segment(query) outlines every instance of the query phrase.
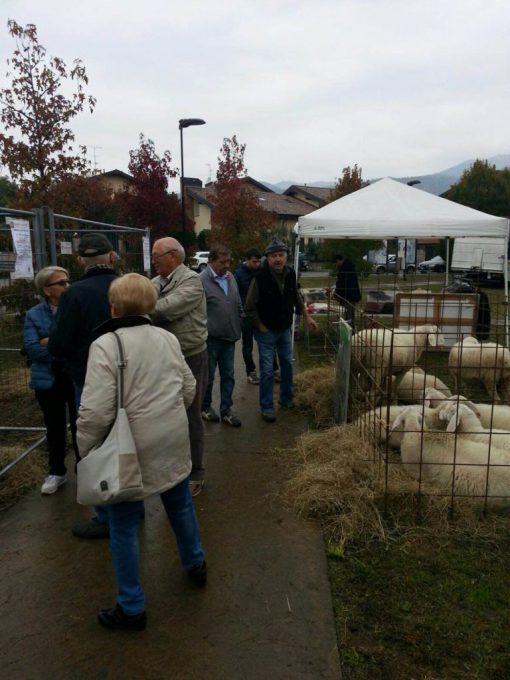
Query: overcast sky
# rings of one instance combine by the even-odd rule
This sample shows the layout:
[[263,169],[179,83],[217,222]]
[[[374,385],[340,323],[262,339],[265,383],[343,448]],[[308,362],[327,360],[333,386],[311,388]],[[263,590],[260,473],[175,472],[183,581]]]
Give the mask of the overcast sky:
[[98,99],[94,114],[82,113],[73,124],[77,142],[87,145],[99,168],[127,170],[129,149],[136,148],[140,131],[155,142],[158,153],[168,148],[180,168],[179,118],[202,117],[208,124],[184,130],[185,174],[206,180],[215,173],[222,138],[236,135],[246,146],[245,162],[250,175],[263,182],[287,180],[297,183],[334,180],[345,166],[359,163],[365,177],[420,175],[439,171],[468,159],[509,152],[510,84],[509,0],[271,0],[186,0],[121,0],[0,0],[0,76],[5,84],[5,62],[15,43],[7,34],[7,19],[36,24],[40,41],[51,54],[70,62],[82,58],[89,76],[89,92]]

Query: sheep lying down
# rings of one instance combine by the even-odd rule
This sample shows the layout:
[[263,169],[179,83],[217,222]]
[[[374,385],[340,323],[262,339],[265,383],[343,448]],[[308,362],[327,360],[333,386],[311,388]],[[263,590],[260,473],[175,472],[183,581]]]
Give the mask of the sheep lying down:
[[496,404],[476,403],[470,401],[465,397],[461,395],[455,395],[450,398],[437,389],[431,387],[425,390],[424,405],[428,408],[435,408],[445,401],[460,401],[471,408],[472,411],[477,414],[483,427],[488,428],[495,428],[507,431],[510,431],[510,406]]
[[433,374],[427,373],[418,367],[413,367],[404,374],[400,381],[397,388],[397,396],[399,401],[414,404],[421,402],[425,395],[427,389],[434,390],[438,393],[440,393],[442,398],[451,396],[451,393],[446,384]]
[[408,408],[403,410],[394,422],[393,429],[402,428],[403,432],[400,449],[402,462],[407,473],[415,479],[433,482],[445,493],[454,495],[487,498],[487,503],[492,506],[510,507],[510,453],[503,449],[492,446],[486,441],[474,441],[465,436],[453,435],[452,430],[457,427],[456,418],[454,424],[448,423],[446,432],[433,432],[428,430],[424,424],[422,415],[414,408]]

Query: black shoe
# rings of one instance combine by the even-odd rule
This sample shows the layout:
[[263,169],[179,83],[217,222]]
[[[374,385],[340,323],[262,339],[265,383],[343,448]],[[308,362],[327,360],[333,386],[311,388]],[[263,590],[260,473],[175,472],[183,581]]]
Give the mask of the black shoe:
[[187,572],[189,576],[192,581],[197,587],[202,588],[206,586],[207,580],[207,568],[205,560],[201,565],[195,565],[192,569]]
[[97,517],[93,517],[89,522],[76,525],[72,530],[72,534],[77,537],[86,539],[109,538],[109,529],[108,525],[100,522]]
[[145,629],[147,620],[146,612],[134,615],[127,615],[118,603],[114,608],[102,609],[99,612],[97,616],[99,623],[106,628],[114,629],[137,630],[141,630]]

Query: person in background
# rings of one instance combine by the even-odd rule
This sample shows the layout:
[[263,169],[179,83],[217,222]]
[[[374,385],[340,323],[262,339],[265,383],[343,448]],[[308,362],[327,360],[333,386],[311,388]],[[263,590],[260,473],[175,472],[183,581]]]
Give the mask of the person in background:
[[41,488],[41,494],[53,494],[67,481],[65,459],[67,448],[67,425],[69,421],[76,458],[78,459],[78,451],[76,443],[76,406],[73,382],[64,369],[63,364],[54,358],[48,350],[49,335],[56,315],[61,295],[69,285],[69,275],[66,269],[56,266],[48,266],[39,271],[35,278],[35,286],[38,293],[45,298],[42,302],[28,310],[25,317],[23,347],[26,355],[31,363],[31,370],[29,386],[35,391],[35,396],[43,413],[49,459],[49,473]]
[[[68,288],[62,296],[55,320],[55,325],[50,335],[48,347],[51,354],[63,362],[72,379],[75,389],[76,406],[79,407],[86,372],[89,348],[94,338],[95,328],[110,318],[110,308],[108,300],[108,291],[111,284],[117,277],[113,267],[117,257],[109,240],[104,234],[91,232],[81,235],[78,250],[78,263],[85,271],[81,279]],[[80,523],[73,528],[73,535],[80,538],[107,538],[109,534],[107,513],[99,506],[95,508],[96,514],[89,521]]]
[[184,265],[185,251],[181,244],[174,238],[166,237],[154,241],[152,252],[152,260],[157,276],[151,280],[159,299],[151,316],[154,324],[173,333],[179,341],[184,357],[196,380],[196,391],[194,399],[187,409],[192,462],[190,485],[192,495],[196,496],[201,493],[205,483],[204,438],[204,426],[201,416],[202,401],[207,385],[208,375],[206,298],[200,276]]
[[[200,274],[207,300],[207,315],[208,331],[207,346],[209,362],[208,383],[202,404],[202,419],[212,422],[222,422],[235,427],[241,427],[241,420],[232,412],[233,392],[235,384],[234,369],[235,344],[241,336],[241,323],[244,313],[235,278],[229,271],[231,259],[231,250],[223,244],[210,248],[208,267]],[[212,390],[217,365],[220,373],[220,416],[212,409]]]
[[335,259],[337,276],[334,294],[346,308],[345,319],[351,327],[353,334],[355,331],[355,306],[361,299],[361,294],[359,286],[358,278],[354,264],[342,254],[338,254]]
[[[244,308],[250,283],[256,271],[260,268],[262,255],[258,249],[251,248],[246,251],[244,261],[234,274],[241,299]],[[253,357],[253,326],[248,319],[243,318],[242,323],[242,352],[246,370],[248,382],[252,384],[259,384],[259,379]]]
[[310,330],[316,330],[317,326],[307,311],[297,287],[296,273],[287,264],[289,247],[275,237],[265,250],[266,262],[254,276],[249,288],[245,307],[246,315],[255,327],[254,336],[259,348],[260,370],[260,380],[259,395],[261,415],[266,422],[275,422],[276,418],[273,405],[273,357],[276,349],[280,363],[281,379],[279,394],[279,402],[282,409],[292,408],[293,402],[292,335],[292,324],[294,311],[302,315]]
[[110,530],[110,546],[117,584],[117,599],[115,607],[99,610],[98,621],[106,628],[141,630],[146,626],[145,598],[140,581],[138,527],[143,507],[143,498],[159,494],[175,535],[182,565],[195,585],[202,588],[206,585],[207,569],[188,481],[191,469],[190,444],[186,409],[194,399],[195,380],[184,358],[177,338],[165,330],[153,326],[149,317],[156,303],[157,294],[151,282],[143,276],[132,273],[119,278],[112,283],[109,292],[112,319],[101,326],[98,339],[91,346],[78,420],[78,442],[81,455],[85,456],[104,440],[116,417],[118,381],[118,347],[113,331],[120,336],[125,356],[124,383],[124,402],[138,456],[144,489],[140,499],[106,506]]

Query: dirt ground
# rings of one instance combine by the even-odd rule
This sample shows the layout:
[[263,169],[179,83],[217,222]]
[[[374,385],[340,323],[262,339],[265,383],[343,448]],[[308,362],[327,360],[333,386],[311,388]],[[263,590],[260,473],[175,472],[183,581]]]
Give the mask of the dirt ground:
[[293,413],[280,413],[276,424],[263,423],[258,412],[258,388],[247,384],[239,352],[234,406],[244,425],[238,430],[222,424],[207,424],[207,487],[195,501],[209,568],[209,585],[202,592],[191,587],[181,569],[173,536],[157,496],[146,502],[146,518],[141,528],[142,578],[147,598],[148,628],[141,634],[102,630],[95,619],[98,608],[114,605],[114,582],[107,540],[89,541],[74,538],[69,529],[87,515],[87,510],[75,504],[75,478],[53,496],[43,498],[35,490],[0,517],[0,601],[1,605],[0,636],[1,677],[11,680],[164,680],[238,680],[337,679],[341,675],[322,535],[316,526],[303,522],[282,506],[278,491],[286,469],[268,450],[274,446],[288,446],[307,425]]

